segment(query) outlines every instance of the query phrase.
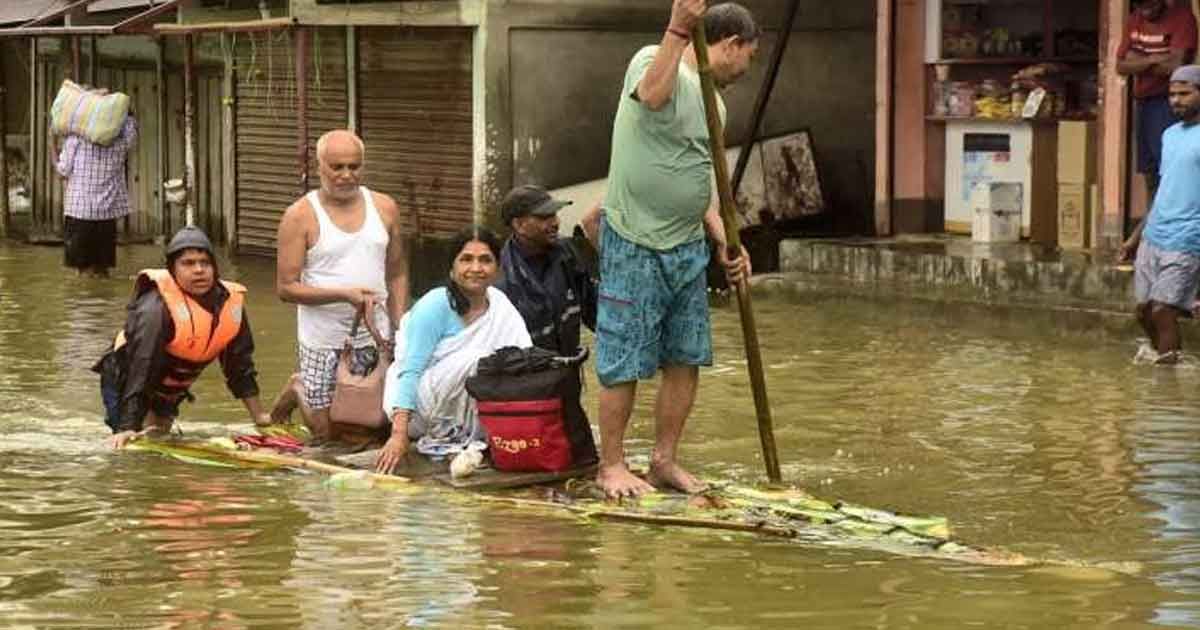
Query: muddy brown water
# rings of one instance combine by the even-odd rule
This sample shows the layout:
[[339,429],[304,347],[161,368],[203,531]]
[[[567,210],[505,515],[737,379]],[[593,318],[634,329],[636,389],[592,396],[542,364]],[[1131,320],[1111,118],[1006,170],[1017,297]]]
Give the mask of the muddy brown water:
[[[0,242],[0,627],[29,628],[910,628],[1125,628],[1200,625],[1200,370],[1133,366],[1133,339],[1053,323],[1053,318],[991,313],[987,309],[842,298],[758,301],[757,310],[785,479],[820,494],[880,507],[948,516],[959,539],[984,546],[1087,563],[1136,563],[1141,575],[1047,567],[997,568],[898,556],[860,547],[763,539],[741,534],[583,521],[476,502],[441,489],[398,493],[330,489],[315,475],[218,469],[181,464],[148,454],[106,452],[96,377],[88,370],[122,321],[133,273],[159,259],[156,247],[122,247],[114,279],[78,280],[60,268],[61,250]],[[684,456],[700,474],[751,483],[763,478],[735,311],[715,312],[717,364],[704,371],[698,403],[686,436]],[[247,284],[263,390],[274,393],[294,362],[294,311],[274,298],[270,262],[242,259],[222,266],[226,276]],[[213,366],[201,380],[181,426],[194,435],[215,434],[245,421]],[[631,430],[631,451],[644,462],[653,432],[645,395]]]

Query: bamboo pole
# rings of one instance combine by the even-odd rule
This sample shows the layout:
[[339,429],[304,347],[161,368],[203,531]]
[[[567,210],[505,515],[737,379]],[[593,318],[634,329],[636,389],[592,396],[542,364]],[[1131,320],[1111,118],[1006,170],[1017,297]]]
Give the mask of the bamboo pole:
[[359,88],[358,55],[358,34],[355,26],[346,26],[346,43],[345,47],[347,75],[347,128],[356,134],[360,134],[359,123]]
[[[693,28],[693,41],[703,93],[710,140],[710,146],[720,200],[720,213],[726,234],[727,253],[731,257],[739,256],[742,250],[725,148],[723,126],[718,108],[716,90],[709,61],[707,38],[704,25],[702,21]],[[743,279],[736,287],[747,359],[756,411],[761,444],[768,478],[773,484],[782,482],[773,427],[748,281]]]
[[[81,45],[79,36],[71,36],[70,43],[72,67],[72,80],[78,83],[85,83],[82,76],[81,53]],[[89,87],[96,88],[94,84]]]
[[92,86],[96,86],[98,82],[98,76],[99,56],[97,44],[97,39],[94,34],[89,37],[90,60],[89,58],[89,82]]
[[892,205],[894,160],[893,146],[894,132],[893,106],[894,56],[895,41],[894,24],[895,0],[877,0],[876,7],[875,143],[874,236],[889,236],[892,231],[891,209]]
[[225,241],[231,252],[237,250],[237,217],[236,210],[237,202],[236,179],[236,117],[235,106],[236,90],[235,41],[231,34],[221,34],[224,69],[223,81],[222,114],[222,210],[225,231]]
[[46,149],[41,146],[47,138],[42,128],[39,124],[39,109],[41,102],[39,95],[39,88],[38,37],[30,37],[30,90],[29,94],[30,128],[30,149],[28,157],[28,178],[27,183],[31,206],[31,236],[34,228],[39,225],[39,210],[44,187],[40,181],[40,173],[39,168],[40,152]]
[[296,149],[299,194],[304,194],[308,192],[308,143],[309,137],[308,104],[308,76],[311,40],[309,30],[302,27],[296,29],[295,43],[296,51],[295,61],[297,126]]
[[185,148],[186,226],[193,226],[195,220],[196,174],[195,93],[194,42],[194,36],[189,34],[184,37],[185,53],[184,93],[185,125]]
[[160,229],[164,239],[169,239],[173,232],[173,220],[170,207],[165,200],[165,184],[170,168],[168,161],[168,107],[167,103],[168,91],[166,60],[166,38],[159,37],[155,39],[156,51],[156,73],[157,79],[155,113],[157,122],[156,129],[156,144],[157,156],[155,185],[157,192],[156,201],[156,210],[161,223]]

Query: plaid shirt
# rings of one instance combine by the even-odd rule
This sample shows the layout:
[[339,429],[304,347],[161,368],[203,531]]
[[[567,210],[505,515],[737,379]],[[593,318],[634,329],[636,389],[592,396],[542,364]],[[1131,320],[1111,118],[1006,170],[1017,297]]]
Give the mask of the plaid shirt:
[[132,116],[128,116],[119,135],[107,146],[96,144],[76,135],[70,135],[65,141],[56,166],[58,173],[68,180],[64,196],[64,215],[75,219],[99,221],[120,218],[130,214],[130,204],[126,183],[125,162],[126,154],[136,142],[138,134],[136,122]]

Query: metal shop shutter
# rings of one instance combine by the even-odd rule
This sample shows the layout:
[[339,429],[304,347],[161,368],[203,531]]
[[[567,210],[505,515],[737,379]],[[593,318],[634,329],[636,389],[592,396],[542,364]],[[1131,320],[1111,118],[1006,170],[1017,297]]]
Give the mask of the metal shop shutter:
[[468,29],[364,27],[359,30],[359,101],[361,131],[367,148],[366,170],[367,186],[394,197],[400,207],[408,233],[420,237],[445,237],[473,222],[472,30]]
[[[305,190],[297,162],[297,89],[295,66],[295,31],[287,30],[237,35],[236,88],[237,250],[246,254],[275,255],[278,223],[283,213]],[[345,128],[347,119],[347,81],[344,28],[321,28],[311,30],[312,44],[308,74],[309,175],[308,187],[318,186],[314,144],[323,132],[335,128]]]

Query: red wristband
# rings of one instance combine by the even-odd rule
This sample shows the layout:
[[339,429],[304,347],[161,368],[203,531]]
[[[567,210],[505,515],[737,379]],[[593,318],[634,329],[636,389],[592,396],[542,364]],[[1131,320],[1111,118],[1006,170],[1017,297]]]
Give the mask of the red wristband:
[[667,32],[686,41],[691,41],[691,34],[684,30],[673,27],[668,27]]

